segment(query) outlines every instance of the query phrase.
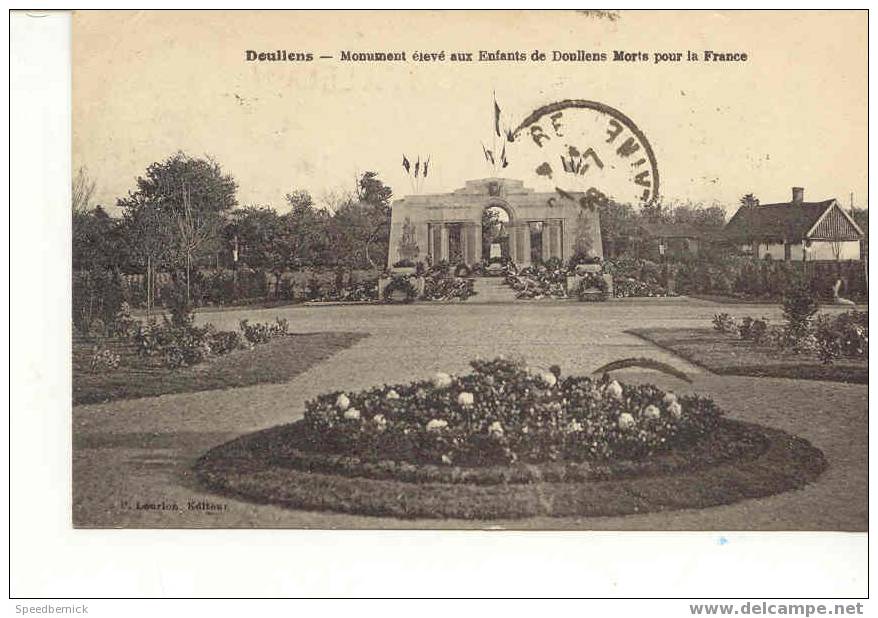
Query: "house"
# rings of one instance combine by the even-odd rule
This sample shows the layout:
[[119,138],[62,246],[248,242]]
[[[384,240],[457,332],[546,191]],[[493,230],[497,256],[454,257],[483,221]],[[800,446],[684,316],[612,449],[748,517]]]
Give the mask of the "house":
[[817,202],[804,202],[804,188],[793,186],[791,202],[761,205],[747,205],[740,207],[723,230],[723,239],[757,258],[768,258],[782,260],[816,261],[821,260],[862,260],[861,244],[864,234],[862,230],[848,213],[841,207],[835,198]]

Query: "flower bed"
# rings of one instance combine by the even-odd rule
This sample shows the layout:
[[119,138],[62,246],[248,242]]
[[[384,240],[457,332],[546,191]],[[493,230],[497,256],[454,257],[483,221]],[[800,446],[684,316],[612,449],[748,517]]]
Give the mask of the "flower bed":
[[288,331],[287,320],[278,318],[273,324],[265,323],[250,324],[246,319],[239,322],[240,332],[217,330],[211,323],[201,327],[193,325],[190,319],[174,322],[165,319],[160,324],[151,318],[144,322],[136,321],[128,337],[141,357],[158,359],[164,366],[172,369],[194,365],[202,362],[213,356],[226,354],[234,350],[266,343],[272,338],[286,335]]
[[776,430],[723,419],[712,400],[693,395],[678,396],[649,385],[624,385],[606,378],[560,377],[559,367],[533,372],[518,362],[499,359],[472,362],[473,373],[457,377],[441,373],[428,380],[355,392],[329,392],[306,404],[305,419],[245,436],[207,452],[195,465],[197,478],[209,488],[226,494],[293,507],[401,517],[507,518],[540,515],[607,515],[715,505],[800,487],[814,479],[827,467],[821,452],[802,440]]
[[509,269],[505,277],[505,283],[511,287],[516,293],[516,299],[567,298],[566,283],[566,271],[559,266],[554,268],[543,266],[535,267],[525,267],[518,270]]
[[514,361],[499,359],[472,362],[473,373],[457,377],[437,373],[433,380],[373,389],[357,393],[328,393],[306,404],[305,423],[325,451],[353,456],[370,461],[389,459],[421,464],[432,463],[479,465],[525,462],[605,460],[615,458],[639,458],[689,443],[710,431],[720,413],[712,401],[695,396],[678,397],[650,385],[630,386],[606,379],[596,380],[586,377],[559,377],[560,370],[533,372]]
[[425,279],[424,293],[422,299],[432,301],[442,301],[459,300],[464,301],[475,294],[474,287],[474,280],[471,278],[440,276],[428,273]]

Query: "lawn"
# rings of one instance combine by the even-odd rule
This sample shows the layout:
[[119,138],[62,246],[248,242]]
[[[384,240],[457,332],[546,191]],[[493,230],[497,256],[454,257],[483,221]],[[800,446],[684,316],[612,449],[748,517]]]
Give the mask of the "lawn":
[[267,383],[280,383],[288,381],[316,364],[353,345],[366,335],[361,333],[333,332],[305,334],[292,334],[274,339],[251,350],[238,350],[222,356],[215,357],[200,365],[179,369],[169,369],[162,366],[157,359],[143,358],[137,355],[132,345],[121,339],[111,340],[108,346],[122,358],[118,369],[94,371],[89,367],[94,343],[79,337],[73,340],[73,405],[180,393],[224,389]]
[[868,361],[848,359],[838,360],[828,365],[823,363],[814,355],[782,352],[706,328],[655,328],[651,329],[635,329],[627,331],[644,339],[716,374],[761,377],[774,377],[832,381],[868,384]]

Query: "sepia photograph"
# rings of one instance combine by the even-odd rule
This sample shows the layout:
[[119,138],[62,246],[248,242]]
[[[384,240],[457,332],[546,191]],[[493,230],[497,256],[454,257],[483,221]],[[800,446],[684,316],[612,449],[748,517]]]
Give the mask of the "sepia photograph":
[[[78,527],[482,528],[652,530],[867,530],[868,223],[866,180],[865,16],[861,13],[730,13],[725,15],[571,12],[586,50],[553,41],[567,25],[547,14],[368,13],[127,13],[86,11],[73,14],[72,362],[73,524]],[[472,49],[471,33],[485,30],[523,43],[515,48]],[[724,26],[706,51],[696,31],[673,28],[720,20]],[[777,47],[760,29],[810,41],[806,47]],[[641,51],[632,42],[665,37],[676,41],[667,51]],[[802,96],[798,84],[813,83],[834,96]],[[809,35],[824,32],[825,50]]]

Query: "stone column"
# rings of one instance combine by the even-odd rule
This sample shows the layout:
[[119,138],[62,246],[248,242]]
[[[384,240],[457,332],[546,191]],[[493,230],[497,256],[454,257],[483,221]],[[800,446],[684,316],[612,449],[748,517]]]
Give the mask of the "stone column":
[[551,257],[563,258],[561,231],[561,220],[550,220],[544,227],[544,236],[543,240],[544,246],[544,258]]
[[430,231],[430,247],[429,249],[433,263],[434,264],[438,262],[440,258],[441,246],[441,233],[442,223],[429,223]]
[[507,224],[506,228],[508,235],[509,258],[518,265],[519,262],[517,224],[511,222]]
[[463,250],[464,260],[469,266],[481,260],[481,242],[480,235],[481,227],[479,223],[468,222],[464,224],[462,232]]
[[515,225],[514,231],[516,238],[516,252],[517,250],[516,262],[521,265],[526,266],[531,266],[530,245],[530,226],[526,221]]
[[448,260],[449,258],[449,231],[448,224],[441,224],[440,249],[440,255],[437,261]]

